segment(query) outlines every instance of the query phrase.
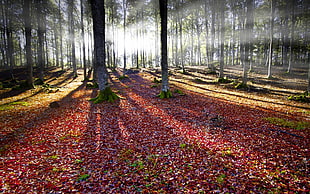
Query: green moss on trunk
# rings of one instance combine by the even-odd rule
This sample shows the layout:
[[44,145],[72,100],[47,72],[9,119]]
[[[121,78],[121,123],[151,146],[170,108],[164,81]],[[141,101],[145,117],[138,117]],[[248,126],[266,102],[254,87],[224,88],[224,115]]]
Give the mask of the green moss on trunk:
[[167,91],[161,91],[159,95],[157,96],[161,99],[168,98],[172,98],[173,96],[171,91],[169,90]]
[[107,101],[112,103],[116,100],[119,99],[119,96],[118,96],[112,91],[110,87],[106,87],[105,90],[101,91],[100,90],[98,95],[96,95],[98,96],[89,100],[92,101],[96,104],[101,103],[104,101]]

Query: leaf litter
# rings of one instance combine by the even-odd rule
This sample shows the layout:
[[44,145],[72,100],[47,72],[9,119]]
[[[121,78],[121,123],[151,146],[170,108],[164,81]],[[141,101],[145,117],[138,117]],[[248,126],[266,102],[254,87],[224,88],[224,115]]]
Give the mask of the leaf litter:
[[[246,106],[198,93],[189,88],[172,85],[176,89],[182,90],[186,95],[174,94],[175,98],[163,100],[157,98],[158,88],[149,87],[153,84],[146,73],[128,75],[128,79],[119,80],[116,75],[111,74],[113,87],[123,97],[115,103],[93,104],[87,100],[95,96],[95,90],[80,87],[68,94],[61,102],[61,107],[56,109],[46,108],[21,125],[18,119],[10,124],[11,129],[22,128],[24,129],[8,142],[5,138],[1,139],[0,182],[0,193],[26,193],[30,192],[63,193],[73,192],[92,193],[194,193],[251,192],[255,193],[309,192],[309,135],[306,130],[289,129],[272,124],[264,119],[276,115],[275,111]],[[288,133],[280,133],[276,130],[284,130],[299,136],[293,136]],[[31,114],[31,109],[27,113]]]

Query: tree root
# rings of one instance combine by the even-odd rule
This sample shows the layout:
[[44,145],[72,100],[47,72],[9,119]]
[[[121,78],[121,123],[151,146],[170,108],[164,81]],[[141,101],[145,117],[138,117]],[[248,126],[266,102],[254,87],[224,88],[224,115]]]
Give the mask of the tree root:
[[171,91],[169,90],[165,91],[161,91],[159,95],[157,96],[161,99],[168,98],[172,98],[173,96]]
[[97,95],[98,96],[89,100],[94,102],[94,104],[102,103],[103,101],[107,101],[112,103],[116,101],[115,100],[119,99],[119,96],[118,96],[112,91],[110,87],[106,87],[103,91],[99,91],[99,94]]

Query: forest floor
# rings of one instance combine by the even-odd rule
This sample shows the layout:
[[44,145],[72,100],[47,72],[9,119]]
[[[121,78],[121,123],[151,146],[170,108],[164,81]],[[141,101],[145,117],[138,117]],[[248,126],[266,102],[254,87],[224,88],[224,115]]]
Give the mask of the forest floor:
[[[160,79],[160,71],[144,69],[140,72],[130,71],[125,79],[119,79],[121,71],[110,72],[111,87],[121,98],[115,103],[94,104],[88,100],[96,95],[98,89],[87,88],[80,71],[78,76],[75,80],[70,73],[53,69],[46,75],[46,81],[51,87],[45,88],[41,86],[31,90],[20,90],[0,89],[0,193],[227,193],[306,193],[310,191],[309,165],[310,131],[310,104],[287,100],[290,95],[303,92],[306,88],[305,73],[296,71],[294,75],[278,74],[272,79],[267,79],[259,70],[250,74],[250,88],[246,90],[237,90],[229,83],[215,83],[216,75],[209,74],[200,67],[188,68],[188,74],[182,74],[177,70],[171,70],[170,82],[174,97],[170,99],[160,99],[156,96],[160,90],[160,83],[153,83],[154,78]],[[226,68],[226,74],[237,80],[241,73],[237,68]],[[50,103],[58,100],[60,107],[52,108]]]

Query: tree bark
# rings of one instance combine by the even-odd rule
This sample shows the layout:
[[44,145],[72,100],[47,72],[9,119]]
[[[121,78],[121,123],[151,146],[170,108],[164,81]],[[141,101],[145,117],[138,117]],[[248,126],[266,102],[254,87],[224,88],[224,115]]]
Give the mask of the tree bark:
[[162,87],[160,95],[160,98],[168,98],[172,97],[172,95],[169,88],[168,73],[168,60],[167,53],[168,55],[167,48],[167,0],[159,0],[160,6],[161,26],[161,60],[162,80]]
[[105,27],[105,16],[104,1],[102,0],[91,0],[92,15],[93,21],[94,42],[95,56],[95,67],[97,72],[99,91],[98,97],[91,99],[95,103],[100,103],[104,101],[114,102],[119,97],[115,94],[114,94],[109,86],[108,81],[108,73],[105,62]]
[[274,0],[271,0],[270,5],[271,3],[271,8],[270,25],[270,41],[269,46],[268,63],[268,73],[267,77],[270,78],[272,77],[271,66],[272,66],[272,62],[273,46],[273,36],[274,20]]
[[33,64],[32,57],[31,38],[31,28],[32,30],[31,21],[30,9],[31,5],[31,0],[24,0],[23,7],[23,11],[25,30],[26,44],[25,48],[26,52],[26,59],[28,74],[27,83],[30,87],[34,88],[33,81]]

